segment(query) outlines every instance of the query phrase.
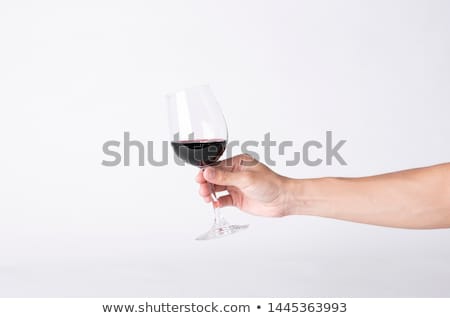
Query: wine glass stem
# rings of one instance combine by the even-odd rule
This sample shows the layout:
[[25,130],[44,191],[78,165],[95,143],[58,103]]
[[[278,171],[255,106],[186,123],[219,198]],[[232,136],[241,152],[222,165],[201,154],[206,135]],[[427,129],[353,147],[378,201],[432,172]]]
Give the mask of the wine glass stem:
[[208,183],[208,184],[210,188],[211,196],[213,201],[212,203],[214,214],[214,224],[217,226],[222,226],[226,224],[226,221],[223,219],[220,208],[218,207],[217,206],[218,199],[216,195],[215,190],[214,184]]

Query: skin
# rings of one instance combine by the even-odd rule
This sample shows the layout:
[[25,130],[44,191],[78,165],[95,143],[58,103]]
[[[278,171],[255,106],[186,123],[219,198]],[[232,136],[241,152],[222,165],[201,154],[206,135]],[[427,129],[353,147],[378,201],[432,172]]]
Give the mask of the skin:
[[219,207],[234,206],[253,215],[268,217],[282,217],[292,215],[309,215],[383,226],[416,229],[450,228],[450,163],[360,178],[336,178],[294,179],[279,175],[260,162],[247,155],[240,155],[220,162],[218,165],[201,170],[196,177],[196,181],[199,185],[199,194],[207,203],[212,202],[209,183],[213,184],[216,192],[224,191],[228,193],[220,197],[218,202],[212,203]]

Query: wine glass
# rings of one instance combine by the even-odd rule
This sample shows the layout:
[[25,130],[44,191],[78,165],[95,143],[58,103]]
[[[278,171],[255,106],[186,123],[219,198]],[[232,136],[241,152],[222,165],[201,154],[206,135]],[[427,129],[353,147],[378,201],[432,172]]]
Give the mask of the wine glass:
[[[220,107],[208,85],[202,85],[185,89],[166,95],[166,102],[169,114],[169,123],[172,140],[171,144],[177,157],[189,164],[199,167],[203,169],[207,166],[215,164],[223,153],[226,146],[228,135],[227,126]],[[214,203],[218,201],[213,184],[209,184],[213,202],[214,218],[214,222],[210,230],[196,239],[199,240],[206,240],[223,237],[240,231],[247,228],[249,225],[231,225],[225,220],[221,214],[220,208],[216,207]]]

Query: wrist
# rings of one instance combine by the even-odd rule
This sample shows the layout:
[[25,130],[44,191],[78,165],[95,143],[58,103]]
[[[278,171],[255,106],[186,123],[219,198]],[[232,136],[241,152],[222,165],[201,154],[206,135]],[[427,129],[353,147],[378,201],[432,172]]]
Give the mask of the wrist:
[[285,195],[285,200],[283,212],[283,216],[294,215],[319,215],[322,210],[330,210],[332,207],[329,202],[330,198],[326,194],[326,189],[328,184],[333,183],[333,178],[307,179],[298,179],[286,178],[284,191]]
[[301,205],[301,198],[304,191],[303,186],[304,188],[304,181],[300,179],[295,179],[286,177],[284,181],[284,186],[283,190],[284,196],[284,204],[282,214],[283,216],[287,216],[296,214],[300,214],[299,211],[299,205]]

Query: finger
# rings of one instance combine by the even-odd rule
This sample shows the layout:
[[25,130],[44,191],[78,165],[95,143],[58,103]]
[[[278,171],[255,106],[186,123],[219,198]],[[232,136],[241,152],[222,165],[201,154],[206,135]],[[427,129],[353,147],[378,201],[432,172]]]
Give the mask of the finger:
[[216,185],[230,186],[234,186],[238,188],[244,187],[249,185],[252,181],[252,176],[253,176],[250,172],[246,171],[230,171],[222,168],[216,167],[207,167],[203,173],[205,179],[209,182]]
[[214,184],[211,186],[213,186],[213,190],[216,192],[226,191],[227,190],[227,186],[222,185],[218,185]]
[[[199,187],[199,194],[202,196],[207,196],[211,195],[211,189],[209,184],[207,183],[201,183]],[[214,186],[214,191],[217,192],[225,191],[227,190],[225,186],[215,185]]]
[[201,184],[200,183],[199,192],[200,195],[205,197],[206,196],[210,196],[211,194],[210,188],[209,184],[205,183]]
[[[203,177],[203,171],[201,171],[196,175],[195,180],[195,181],[201,185],[205,185],[204,184],[208,185],[208,181]],[[226,191],[227,189],[227,187],[222,185],[214,185],[214,190],[217,192]],[[209,189],[209,186],[208,187]]]
[[235,205],[233,199],[231,195],[226,195],[224,196],[223,196],[218,199],[218,203],[219,207],[233,206]]
[[200,170],[197,174],[195,178],[195,181],[198,183],[203,184],[201,183],[205,183],[207,182],[203,175],[203,170]]
[[257,164],[257,161],[251,156],[247,154],[241,154],[230,158],[228,158],[219,162],[215,165],[213,166],[223,168],[227,170],[233,170],[238,166],[248,166],[252,164]]
[[207,196],[203,197],[204,202],[209,203],[212,201],[211,196]]

